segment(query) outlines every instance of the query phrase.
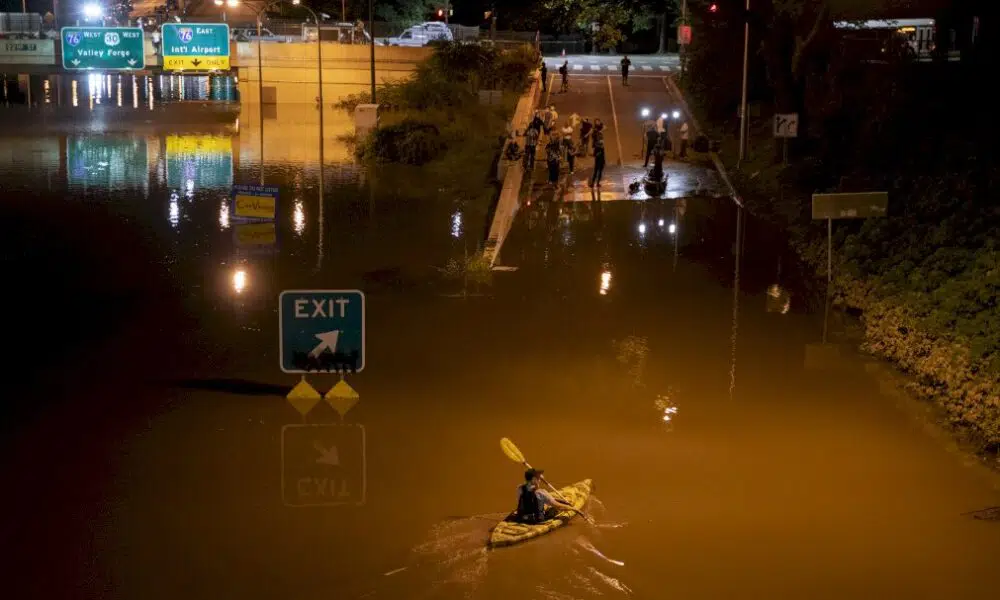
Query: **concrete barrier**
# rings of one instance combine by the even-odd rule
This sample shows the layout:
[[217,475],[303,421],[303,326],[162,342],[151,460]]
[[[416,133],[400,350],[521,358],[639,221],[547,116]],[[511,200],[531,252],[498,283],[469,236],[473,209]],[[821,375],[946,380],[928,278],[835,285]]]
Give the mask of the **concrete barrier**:
[[[524,174],[522,161],[518,160],[509,164],[504,175],[502,189],[484,250],[484,254],[491,267],[495,265],[496,259],[504,240],[512,225],[520,204],[520,192]],[[536,74],[528,91],[520,98],[511,123],[511,129],[522,133],[529,124],[539,100],[540,85]]]
[[[264,104],[304,103],[315,103],[318,93],[317,43],[260,43]],[[330,104],[345,96],[370,90],[370,46],[322,42],[324,103]],[[377,47],[375,51],[376,85],[404,80],[412,76],[418,67],[434,53],[432,48]],[[238,70],[240,97],[243,104],[259,104],[257,43],[236,43],[236,53],[231,60]]]

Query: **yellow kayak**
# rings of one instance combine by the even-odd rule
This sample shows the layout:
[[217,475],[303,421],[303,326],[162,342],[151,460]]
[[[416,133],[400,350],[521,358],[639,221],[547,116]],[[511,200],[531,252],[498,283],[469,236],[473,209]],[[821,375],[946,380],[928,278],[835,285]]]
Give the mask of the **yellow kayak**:
[[[547,533],[561,527],[580,514],[574,511],[560,511],[554,518],[535,524],[520,523],[513,520],[513,513],[494,527],[490,534],[488,546],[493,547],[509,546],[529,540]],[[558,490],[567,503],[576,508],[582,509],[587,502],[593,490],[593,483],[591,479],[586,479]]]

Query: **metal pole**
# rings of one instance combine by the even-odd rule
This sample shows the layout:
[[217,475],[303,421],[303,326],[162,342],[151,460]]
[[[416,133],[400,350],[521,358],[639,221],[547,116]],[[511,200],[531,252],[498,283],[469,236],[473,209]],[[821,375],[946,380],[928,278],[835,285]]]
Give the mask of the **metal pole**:
[[828,296],[829,294],[829,290],[832,280],[832,219],[828,217],[828,262],[828,275],[827,279],[828,287]]
[[[342,22],[346,22],[346,0],[342,0]],[[318,27],[319,27],[318,21],[317,23]]]
[[450,11],[449,0],[445,0],[444,15],[444,20],[446,25],[449,24],[449,13]]
[[[317,37],[317,69],[319,93],[318,92],[319,115],[319,129],[320,157],[321,163],[323,159],[324,131],[323,70],[322,43],[321,35]],[[316,20],[318,32],[320,28],[320,22],[318,17],[313,10],[306,7]],[[323,168],[322,164],[320,166],[320,186],[324,185],[322,174]],[[322,188],[320,194],[320,200],[322,203]]]
[[[682,80],[684,78],[686,71],[687,43],[680,45],[680,67]],[[682,11],[681,22],[682,26],[688,26],[687,0],[682,0],[682,6],[681,13]],[[666,25],[664,20],[663,26],[665,29]]]
[[749,39],[749,22],[750,0],[746,0],[746,9],[744,33],[744,50],[742,80],[742,88],[740,114],[740,132],[739,149],[738,168],[745,159],[746,152],[747,122],[747,97],[748,61]]
[[369,34],[371,38],[370,45],[370,62],[371,84],[371,103],[376,104],[376,86],[375,63],[375,47],[374,24],[374,17],[373,0],[369,0]]
[[260,130],[259,134],[260,140],[260,185],[264,186],[264,128],[263,105],[262,64],[262,48],[261,44],[262,30],[261,14],[266,9],[266,5],[261,11],[257,13],[257,41],[258,85],[259,103],[258,101],[259,112]]

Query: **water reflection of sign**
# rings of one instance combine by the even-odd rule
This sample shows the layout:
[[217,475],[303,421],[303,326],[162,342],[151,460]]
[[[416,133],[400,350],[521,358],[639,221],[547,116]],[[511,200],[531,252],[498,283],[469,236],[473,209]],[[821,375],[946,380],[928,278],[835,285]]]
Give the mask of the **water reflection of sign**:
[[273,186],[241,185],[234,185],[232,189],[233,203],[233,216],[238,219],[259,219],[274,220],[276,212],[276,206],[279,194],[278,188]]
[[285,425],[281,431],[282,497],[284,506],[295,507],[345,505],[363,505],[366,498],[366,461],[365,450],[366,442],[364,426],[355,424],[328,424],[324,425]]
[[274,222],[268,223],[250,223],[238,224],[234,227],[237,245],[248,248],[269,249],[275,245],[277,241],[277,235]]
[[71,185],[99,186],[109,188],[132,187],[146,187],[148,183],[148,152],[146,140],[141,138],[96,135],[94,136],[69,136],[66,147],[68,179]]
[[143,29],[119,27],[114,28],[92,27],[65,27],[61,29],[62,49],[62,64],[65,69],[82,70],[92,69],[109,70],[122,70],[143,69],[145,65]]
[[170,186],[176,188],[184,188],[188,181],[196,182],[199,188],[228,188],[232,185],[233,171],[233,143],[231,138],[227,136],[193,135],[168,135],[165,139],[165,147],[167,162],[167,179]]
[[230,34],[228,25],[217,23],[210,24],[190,23],[164,23],[162,27],[162,43],[163,67],[167,70],[186,70],[205,71],[230,70]]
[[40,39],[36,40],[0,40],[0,63],[11,64],[43,64],[52,65],[56,64],[54,40]]

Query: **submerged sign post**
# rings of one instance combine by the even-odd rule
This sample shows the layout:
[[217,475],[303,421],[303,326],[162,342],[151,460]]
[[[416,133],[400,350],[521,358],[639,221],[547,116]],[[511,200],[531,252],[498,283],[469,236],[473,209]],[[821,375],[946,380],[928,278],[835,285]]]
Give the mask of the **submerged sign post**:
[[279,296],[279,323],[280,365],[283,372],[303,374],[313,372],[357,372],[363,370],[365,363],[365,298],[363,292],[356,290],[286,290]]
[[71,70],[126,70],[141,69],[145,68],[143,30],[139,28],[111,27],[63,27],[61,31],[62,59],[63,68]]
[[232,213],[234,218],[244,220],[274,220],[276,215],[276,207],[279,195],[279,189],[275,186],[251,185],[237,184],[232,187],[233,209]]
[[[883,191],[874,192],[836,193],[812,194],[812,219],[817,220],[824,219],[828,221],[827,275],[829,296],[832,279],[832,219],[862,219],[876,217],[887,217],[888,193]],[[824,323],[823,343],[826,343],[826,317]],[[829,302],[827,302],[827,312],[829,309]]]
[[223,23],[164,23],[161,28],[162,42],[163,69],[169,70],[217,71],[230,69],[230,34],[228,25]]

